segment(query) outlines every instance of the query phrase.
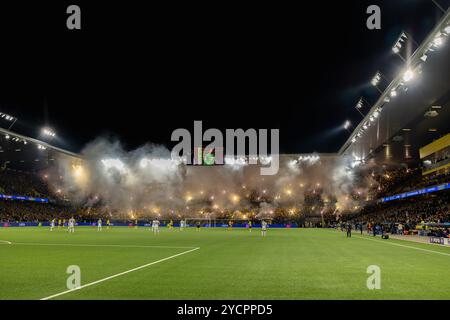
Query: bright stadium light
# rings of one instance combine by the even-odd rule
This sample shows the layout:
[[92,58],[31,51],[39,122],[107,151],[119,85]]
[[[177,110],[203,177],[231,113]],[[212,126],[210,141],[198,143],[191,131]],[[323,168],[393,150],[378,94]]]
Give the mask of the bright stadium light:
[[434,38],[433,43],[433,45],[436,47],[441,47],[443,43],[443,39],[440,33]]
[[393,89],[390,94],[392,98],[393,97],[396,97],[397,95],[397,91],[394,89]]
[[9,125],[8,129],[11,129],[18,119],[18,118],[15,117],[8,114],[7,114],[0,112],[0,118],[5,120],[11,122],[10,127]]
[[10,115],[0,112],[0,118],[2,118],[8,121],[13,121],[17,119],[17,118],[14,117]]
[[367,122],[363,125],[363,129],[366,130],[367,130],[369,126],[368,122]]
[[364,98],[361,97],[358,101],[355,107],[355,108],[360,114],[364,119],[365,117],[365,116],[361,111],[361,110],[364,106],[365,105],[365,101]]
[[357,109],[362,109],[363,107],[363,102],[362,97],[358,102],[356,106]]
[[449,25],[444,28],[444,32],[448,34],[449,36],[450,34],[450,25]]
[[351,122],[348,120],[347,120],[344,125],[344,129],[348,130],[350,127],[351,126]]
[[408,38],[407,34],[404,32],[402,32],[392,48],[392,51],[396,54],[403,60],[405,61],[405,59],[401,56],[400,51],[403,47],[403,44]]
[[46,127],[47,128],[43,128],[42,131],[42,133],[47,136],[54,137],[56,136],[55,132],[50,129]]
[[403,80],[406,82],[408,82],[412,80],[413,78],[414,80],[415,75],[414,71],[410,69],[409,69],[404,73],[403,78]]
[[381,79],[381,73],[379,72],[377,72],[373,78],[371,82],[371,83],[375,88],[378,85]]

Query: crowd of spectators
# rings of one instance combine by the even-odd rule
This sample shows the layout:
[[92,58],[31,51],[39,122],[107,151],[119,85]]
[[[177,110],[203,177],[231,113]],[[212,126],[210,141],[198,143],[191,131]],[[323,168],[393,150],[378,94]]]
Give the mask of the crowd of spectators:
[[51,193],[49,188],[45,181],[35,174],[26,172],[9,169],[0,169],[0,194],[15,195],[34,197],[48,197]]
[[413,230],[418,226],[422,226],[426,224],[439,224],[450,223],[450,191],[442,191],[436,194],[425,195],[384,203],[378,203],[364,208],[358,214],[345,217],[345,221],[357,224],[361,223],[366,225],[370,224],[383,225],[395,225],[402,224],[406,230]]
[[[67,219],[73,216],[79,221],[113,217],[120,219],[151,219],[155,217],[155,213],[145,209],[133,210],[114,211],[100,205],[92,207],[77,206],[68,201],[58,201],[58,197],[47,184],[45,179],[39,175],[35,174],[7,169],[1,169],[0,174],[0,193],[5,194],[49,198],[51,202],[45,204],[26,201],[1,200],[0,211],[0,222],[47,221],[54,219]],[[363,223],[402,223],[408,228],[413,228],[420,223],[435,222],[439,223],[450,222],[449,204],[450,196],[450,191],[444,191],[428,195],[384,203],[380,203],[375,201],[367,202],[367,195],[358,191],[350,198],[363,204],[352,208],[358,208],[356,215],[354,209],[350,215],[342,214],[342,220]],[[401,168],[366,173],[366,178],[370,180],[372,185],[371,198],[378,199],[384,195],[393,195],[395,191],[405,191],[448,182],[449,174],[436,177],[423,178],[419,169]],[[303,203],[293,203],[288,206],[275,206],[265,213],[278,223],[300,223],[306,216],[318,219],[326,224],[336,223],[337,202],[336,198],[327,198],[326,203],[322,197],[321,192],[314,189],[314,192],[306,193]],[[223,210],[216,214],[216,218],[245,220],[257,218],[261,213],[259,195],[254,202],[251,197],[247,207],[240,208],[243,211],[229,210]],[[169,212],[161,212],[163,216],[175,219],[180,218],[179,213]],[[207,203],[200,213],[212,212]],[[183,212],[183,217],[193,217],[196,213]]]
[[421,170],[418,168],[411,168],[399,167],[393,169],[378,171],[380,172],[371,172],[369,177],[371,181],[370,184],[370,188],[369,192],[373,198],[378,198],[393,194],[399,191],[406,184],[416,185],[422,179]]

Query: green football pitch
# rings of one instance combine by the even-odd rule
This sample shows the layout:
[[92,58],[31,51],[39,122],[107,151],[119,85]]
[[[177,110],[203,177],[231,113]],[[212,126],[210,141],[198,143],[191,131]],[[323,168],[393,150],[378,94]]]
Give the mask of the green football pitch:
[[[184,231],[161,229],[160,235],[154,235],[146,228],[115,227],[98,233],[94,227],[78,227],[73,235],[62,229],[56,229],[51,233],[47,227],[30,228],[0,228],[0,299],[355,299],[450,299],[450,248],[398,240],[386,240],[355,234],[349,239],[340,231],[320,229],[269,229],[266,238],[261,237],[260,229],[254,229],[252,233],[242,229],[227,230],[220,228],[203,228],[198,233],[192,228]],[[381,273],[381,289],[369,290],[366,283],[371,274],[367,274],[367,268],[372,265],[379,266]],[[71,274],[67,274],[67,268],[74,265],[80,267],[81,285],[77,290],[69,290],[66,283]]]

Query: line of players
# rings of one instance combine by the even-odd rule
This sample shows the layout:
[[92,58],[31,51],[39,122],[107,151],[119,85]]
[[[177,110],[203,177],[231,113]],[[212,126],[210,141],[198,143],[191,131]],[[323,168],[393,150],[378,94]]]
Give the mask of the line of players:
[[[155,234],[159,234],[160,221],[156,219],[152,221],[151,227],[151,231]],[[68,221],[68,233],[74,233],[75,229],[75,220],[72,216]],[[261,234],[264,238],[267,232],[268,224],[265,220],[262,220],[261,225]],[[187,226],[186,220],[180,220],[180,231],[183,231]],[[58,228],[65,227],[65,219],[58,219]],[[102,219],[97,220],[97,230],[102,232]],[[56,222],[56,219],[52,219],[50,223],[50,231],[54,230]],[[174,220],[170,220],[167,226],[170,232],[172,231],[174,226],[173,221]],[[230,220],[228,223],[227,231],[231,231],[233,227],[233,221]],[[196,231],[199,232],[202,224],[198,221],[196,223]],[[250,234],[252,231],[252,222],[248,221],[247,227],[248,227]],[[110,220],[108,219],[106,223],[108,230],[110,226]],[[137,219],[135,222],[135,229],[138,225]]]
[[[151,229],[154,234],[159,234],[159,228],[160,224],[159,220],[156,219],[152,221]],[[262,220],[261,225],[261,234],[264,238],[265,237],[267,232],[268,224],[266,221]],[[183,231],[186,226],[187,228],[187,224],[185,220],[181,220],[180,223],[180,231]],[[170,220],[167,226],[170,232],[173,230],[173,220]],[[227,231],[231,231],[233,227],[233,221],[230,220],[228,223]],[[250,234],[252,231],[252,221],[248,221],[247,227],[248,227]],[[201,224],[198,220],[196,223],[196,231],[199,232],[201,227]],[[136,222],[136,227],[137,225],[137,220]]]
[[[74,217],[71,217],[67,222],[68,232],[72,234],[75,230],[75,221]],[[64,218],[63,220],[59,219],[58,222],[58,229],[62,228],[60,227],[65,227],[66,223],[66,221]],[[50,223],[50,231],[54,231],[53,230],[56,226],[56,219],[52,219]],[[98,231],[102,231],[102,219],[97,220],[97,229]],[[111,220],[107,219],[106,224],[108,230],[110,227],[110,221]]]

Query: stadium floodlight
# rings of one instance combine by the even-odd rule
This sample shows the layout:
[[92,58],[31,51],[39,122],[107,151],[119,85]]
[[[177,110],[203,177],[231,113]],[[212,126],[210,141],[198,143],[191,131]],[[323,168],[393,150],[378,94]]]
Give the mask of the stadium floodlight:
[[6,134],[5,137],[5,139],[9,140],[10,138],[9,134]]
[[347,120],[344,125],[344,129],[348,130],[350,127],[351,126],[351,122],[348,120]]
[[374,111],[373,116],[374,118],[378,118],[380,113],[380,112],[378,109]]
[[14,121],[16,118],[10,115],[3,113],[0,112],[0,117],[8,121]]
[[392,51],[395,53],[399,53],[401,48],[403,47],[403,43],[408,39],[408,37],[406,33],[402,31],[399,37],[392,48]]
[[369,122],[365,122],[367,123],[364,123],[363,128],[365,130],[367,130],[370,125]]
[[52,137],[52,138],[56,136],[55,132],[50,129],[46,127],[42,129],[42,132],[44,135]]
[[365,101],[364,98],[361,97],[358,101],[355,107],[356,109],[364,119],[365,117],[365,116],[361,111],[361,110],[364,106],[365,105]]
[[393,97],[396,97],[397,95],[397,91],[394,89],[393,89],[390,94],[392,98]]
[[406,60],[401,56],[400,51],[403,47],[403,43],[408,39],[408,35],[403,31],[402,31],[399,37],[392,48],[392,51],[396,54],[404,61]]
[[379,83],[381,79],[381,73],[378,71],[373,78],[371,82],[371,83],[374,87],[378,87],[377,86]]
[[351,143],[355,143],[357,141],[356,137],[353,137],[351,141],[353,142]]
[[449,36],[450,34],[450,25],[449,25],[444,28],[444,32],[448,34]]
[[404,73],[403,78],[403,80],[406,82],[408,82],[412,80],[415,76],[415,72],[411,69],[409,69]]
[[11,124],[8,128],[9,129],[11,129],[18,119],[18,118],[15,117],[8,114],[7,114],[0,112],[0,118],[1,118],[12,123]]
[[434,38],[433,43],[434,47],[441,47],[443,43],[443,39],[440,33],[438,33],[438,35]]
[[363,103],[363,99],[361,97],[360,99],[356,105],[357,110],[358,109],[362,109],[364,105]]

